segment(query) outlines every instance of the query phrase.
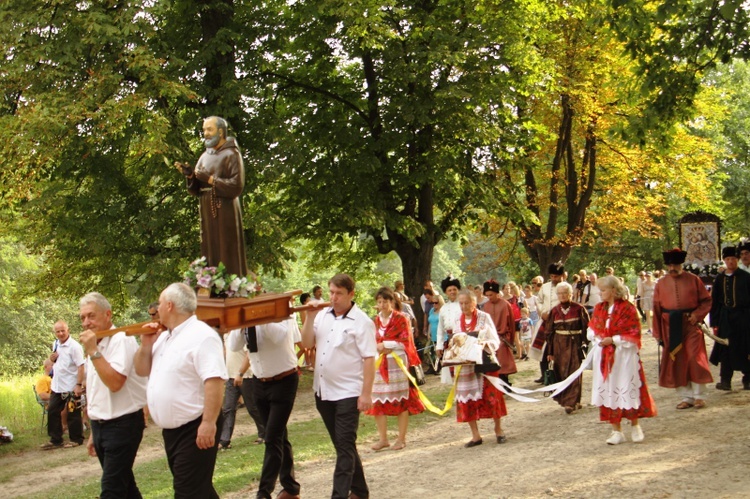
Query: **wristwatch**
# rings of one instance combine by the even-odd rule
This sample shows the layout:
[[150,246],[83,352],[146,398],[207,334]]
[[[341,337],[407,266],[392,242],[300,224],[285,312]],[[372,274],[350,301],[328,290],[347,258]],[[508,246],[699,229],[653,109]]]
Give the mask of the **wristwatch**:
[[92,361],[98,359],[102,357],[102,356],[101,352],[97,350],[96,352],[90,355],[90,358]]

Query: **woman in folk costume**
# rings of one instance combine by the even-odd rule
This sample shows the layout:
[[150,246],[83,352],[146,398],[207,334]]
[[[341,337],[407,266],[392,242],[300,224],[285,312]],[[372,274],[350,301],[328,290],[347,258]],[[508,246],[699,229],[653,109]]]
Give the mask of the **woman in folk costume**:
[[[480,445],[484,442],[478,430],[477,419],[494,419],[494,429],[497,443],[501,444],[506,442],[506,437],[502,429],[500,420],[507,412],[503,394],[494,387],[484,376],[490,376],[499,377],[499,371],[484,374],[476,373],[473,365],[462,365],[459,372],[455,396],[457,421],[469,423],[473,438],[463,446],[468,447]],[[500,347],[500,341],[490,315],[477,309],[476,296],[468,290],[462,290],[458,295],[458,302],[461,308],[461,313],[453,325],[453,332],[475,333],[480,343],[494,353]]]
[[598,280],[598,286],[601,291],[602,302],[596,305],[588,330],[588,339],[594,342],[593,358],[592,404],[600,406],[600,420],[611,422],[612,432],[606,442],[612,446],[627,441],[621,429],[621,420],[625,418],[631,420],[631,438],[633,442],[641,442],[645,438],[638,419],[656,416],[656,408],[647,386],[642,364],[639,357],[641,330],[639,317],[635,306],[625,299],[626,291],[618,278],[613,276],[606,276]]
[[[573,289],[569,283],[563,282],[556,286],[559,304],[551,309],[548,321],[546,321],[548,358],[558,380],[564,380],[578,370],[583,360],[583,337],[588,327],[589,317],[584,307],[572,301]],[[566,413],[570,414],[581,408],[582,377],[580,375],[574,382],[554,398],[564,409]]]
[[398,437],[393,446],[392,450],[400,450],[405,447],[408,424],[410,414],[419,414],[425,409],[415,389],[390,353],[397,353],[405,366],[419,365],[421,361],[416,350],[408,317],[398,310],[400,304],[391,288],[384,287],[379,289],[375,296],[378,312],[375,318],[377,348],[380,355],[380,365],[376,371],[372,394],[373,406],[366,414],[374,416],[380,440],[371,447],[375,452],[389,447],[386,416],[398,416]]

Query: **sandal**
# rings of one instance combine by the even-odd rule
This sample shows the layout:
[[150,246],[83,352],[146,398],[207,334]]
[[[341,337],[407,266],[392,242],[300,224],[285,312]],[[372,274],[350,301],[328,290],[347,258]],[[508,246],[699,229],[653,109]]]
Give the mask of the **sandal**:
[[397,441],[391,448],[391,450],[398,451],[398,450],[402,450],[406,446],[405,442],[399,442]]
[[79,446],[82,444],[75,442],[67,442],[61,447],[66,448],[74,448]]
[[62,444],[55,444],[51,442],[47,442],[43,444],[40,447],[41,450],[50,450],[55,449],[62,448],[65,446],[61,443]]
[[681,410],[690,408],[694,406],[694,404],[684,401],[683,401],[676,406],[676,409]]
[[694,406],[697,409],[701,409],[706,407],[705,401],[701,399],[696,399]]
[[390,443],[377,442],[377,443],[372,446],[371,449],[376,452],[384,449],[390,447]]

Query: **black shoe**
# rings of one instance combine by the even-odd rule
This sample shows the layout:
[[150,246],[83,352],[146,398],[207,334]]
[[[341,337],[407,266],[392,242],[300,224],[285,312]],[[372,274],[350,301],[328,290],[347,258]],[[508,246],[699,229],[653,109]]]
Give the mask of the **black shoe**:
[[543,377],[541,377],[539,378],[535,380],[534,379],[534,383],[540,384],[544,383],[544,381]]
[[483,441],[484,440],[480,439],[476,441],[471,440],[465,444],[464,445],[465,448],[469,448],[477,446],[482,445]]
[[731,387],[730,383],[720,382],[716,384],[716,389],[726,391],[731,391]]
[[498,444],[502,444],[506,443],[507,439],[505,435],[504,434],[502,435],[496,436],[496,440]]

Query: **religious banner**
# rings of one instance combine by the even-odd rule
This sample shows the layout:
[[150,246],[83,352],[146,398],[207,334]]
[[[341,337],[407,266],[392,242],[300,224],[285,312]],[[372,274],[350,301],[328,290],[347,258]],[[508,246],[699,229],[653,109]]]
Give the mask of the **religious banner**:
[[687,254],[684,266],[686,270],[705,278],[711,278],[715,276],[721,263],[721,238],[720,234],[721,220],[718,216],[704,212],[695,212],[684,215],[678,222],[680,235],[680,246]]

